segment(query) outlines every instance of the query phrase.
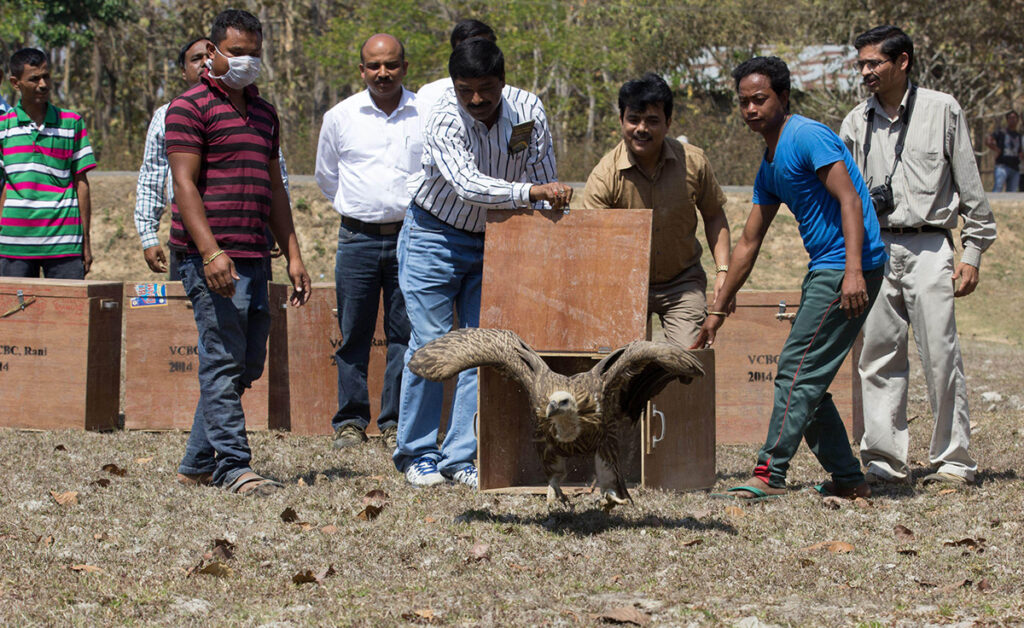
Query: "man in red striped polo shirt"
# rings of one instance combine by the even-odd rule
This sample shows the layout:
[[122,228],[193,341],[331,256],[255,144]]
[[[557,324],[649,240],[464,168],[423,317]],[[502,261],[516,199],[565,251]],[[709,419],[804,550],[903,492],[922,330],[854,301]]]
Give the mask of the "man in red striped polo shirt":
[[257,18],[244,10],[226,10],[216,17],[207,46],[210,58],[198,84],[171,102],[166,116],[165,135],[174,188],[170,247],[178,259],[182,282],[192,304],[198,331],[200,397],[186,451],[178,470],[178,481],[187,484],[213,484],[237,493],[264,495],[282,486],[253,472],[241,400],[242,393],[262,374],[270,323],[265,259],[269,254],[266,230],[268,224],[288,259],[288,273],[294,288],[290,301],[293,306],[303,305],[309,297],[310,281],[301,257],[279,163],[279,122],[275,109],[259,95],[253,83],[259,73],[263,31]]
[[38,277],[41,271],[46,278],[83,279],[91,267],[89,185],[86,173],[96,165],[84,123],[79,115],[50,104],[51,83],[49,61],[45,53],[37,49],[26,48],[13,53],[9,64],[11,83],[20,96],[17,106],[0,116],[0,167],[6,174],[7,180],[0,203],[0,276]]

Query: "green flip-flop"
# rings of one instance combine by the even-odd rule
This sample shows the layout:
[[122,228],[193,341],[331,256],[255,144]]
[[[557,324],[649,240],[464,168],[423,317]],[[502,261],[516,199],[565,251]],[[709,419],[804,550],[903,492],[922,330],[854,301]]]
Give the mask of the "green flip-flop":
[[[712,493],[710,497],[718,499],[725,499],[748,502],[753,502],[777,498],[782,496],[782,494],[768,494],[763,490],[756,487],[742,485],[730,488],[723,493]],[[749,492],[754,497],[744,497],[738,494],[740,492]]]

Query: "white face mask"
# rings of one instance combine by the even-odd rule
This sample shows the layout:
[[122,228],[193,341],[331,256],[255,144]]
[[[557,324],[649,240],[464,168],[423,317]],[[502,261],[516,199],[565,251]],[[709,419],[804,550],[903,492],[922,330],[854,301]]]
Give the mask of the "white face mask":
[[215,46],[215,50],[228,61],[228,70],[224,75],[218,76],[212,73],[212,59],[207,59],[206,66],[211,70],[210,77],[221,81],[231,89],[243,89],[255,81],[261,69],[261,58],[251,56],[241,56],[229,57],[225,55]]

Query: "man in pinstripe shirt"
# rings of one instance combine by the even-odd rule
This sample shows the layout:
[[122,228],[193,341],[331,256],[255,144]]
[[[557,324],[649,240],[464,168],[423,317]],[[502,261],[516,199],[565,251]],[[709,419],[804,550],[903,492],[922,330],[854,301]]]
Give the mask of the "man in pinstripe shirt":
[[[485,39],[471,39],[457,46],[448,61],[454,89],[446,91],[430,115],[424,135],[423,178],[408,209],[398,243],[399,279],[411,325],[411,336],[405,363],[417,348],[451,330],[455,308],[460,327],[478,326],[485,223],[488,209],[528,208],[546,202],[555,210],[567,206],[572,195],[571,187],[556,182],[555,162],[548,125],[538,98],[528,93],[513,101],[503,96],[505,59],[496,44]],[[464,371],[458,378],[449,428],[440,449],[436,444],[442,407],[442,385],[414,375],[406,366],[402,378],[397,445],[392,460],[413,486],[428,486],[442,483],[447,479],[477,487],[473,417],[476,410],[476,370]]]

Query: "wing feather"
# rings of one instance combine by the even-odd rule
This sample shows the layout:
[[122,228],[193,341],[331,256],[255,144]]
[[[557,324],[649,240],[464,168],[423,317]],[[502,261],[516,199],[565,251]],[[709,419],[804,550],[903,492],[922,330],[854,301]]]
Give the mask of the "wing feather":
[[685,383],[704,374],[703,366],[695,353],[667,343],[644,341],[635,341],[609,354],[592,369],[591,373],[601,378],[604,384],[604,398],[609,402],[617,399],[620,409],[635,421],[648,400],[661,392],[673,379],[679,379]]
[[441,381],[453,377],[463,370],[484,366],[495,368],[504,376],[515,381],[528,391],[532,391],[537,378],[549,370],[543,359],[516,334],[508,330],[473,328],[461,328],[429,342],[414,353],[408,364],[409,368],[413,373],[432,381]]

